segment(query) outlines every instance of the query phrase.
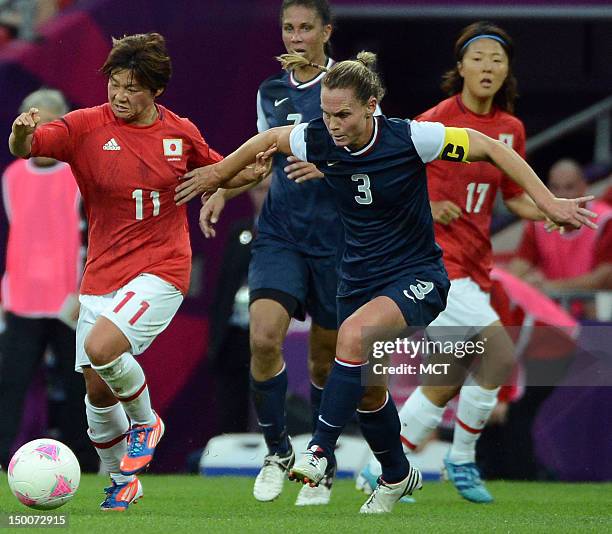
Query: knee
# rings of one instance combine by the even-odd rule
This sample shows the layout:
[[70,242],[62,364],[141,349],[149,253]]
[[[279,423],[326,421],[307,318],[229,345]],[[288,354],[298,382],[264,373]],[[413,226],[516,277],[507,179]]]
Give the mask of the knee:
[[431,403],[438,407],[446,406],[447,403],[458,394],[462,386],[458,385],[451,385],[447,386],[421,386],[422,393]]
[[333,342],[329,343],[320,342],[312,335],[310,342],[310,348],[308,358],[308,364],[311,381],[318,387],[324,387],[334,362],[336,351],[336,340],[334,335]]
[[252,324],[250,334],[250,343],[252,358],[256,363],[261,364],[271,363],[277,360],[281,354],[282,338],[278,330],[269,325],[259,324]]
[[359,410],[366,411],[374,411],[380,409],[384,404],[386,400],[387,396],[387,390],[385,387],[375,386],[371,386],[366,388],[364,395],[359,406]]
[[350,318],[341,325],[338,335],[338,342],[337,355],[341,358],[356,362],[365,362],[368,356],[367,347],[364,346],[363,329],[362,325],[357,321],[352,321]]
[[481,368],[477,374],[481,380],[478,381],[489,387],[495,387],[504,384],[512,374],[515,364],[513,345],[509,343],[501,344],[493,351],[489,351],[484,357]]
[[85,340],[84,345],[84,349],[91,363],[95,366],[100,366],[110,362],[113,359],[111,354],[103,340],[96,336],[89,335]]
[[331,370],[333,363],[333,357],[328,360],[324,360],[320,358],[309,358],[309,372],[311,380],[317,387],[324,387]]
[[514,352],[510,349],[501,351],[497,356],[496,361],[496,373],[499,377],[498,380],[500,384],[502,384],[507,381],[513,371],[515,364]]

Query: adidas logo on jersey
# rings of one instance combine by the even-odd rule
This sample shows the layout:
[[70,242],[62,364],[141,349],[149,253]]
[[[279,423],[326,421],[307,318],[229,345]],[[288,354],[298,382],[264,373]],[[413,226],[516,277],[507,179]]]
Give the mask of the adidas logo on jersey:
[[103,150],[111,151],[115,151],[122,150],[120,146],[114,138],[111,138],[108,142],[103,145]]

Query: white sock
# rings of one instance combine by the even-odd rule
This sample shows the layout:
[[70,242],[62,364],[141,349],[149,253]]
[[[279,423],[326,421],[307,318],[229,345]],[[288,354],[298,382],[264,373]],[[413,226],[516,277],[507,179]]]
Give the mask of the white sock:
[[454,463],[475,463],[476,449],[476,443],[492,411],[496,405],[499,387],[492,390],[482,388],[475,381],[471,380],[462,386],[460,393],[452,446],[449,455],[449,460]]
[[445,407],[439,407],[432,403],[424,394],[420,385],[410,396],[406,401],[399,412],[399,415],[402,426],[401,433],[401,437],[405,452],[409,452],[417,447],[428,437],[431,432],[437,428],[441,421]]
[[134,476],[125,476],[120,474],[120,463],[127,450],[125,434],[129,429],[129,420],[120,402],[108,407],[96,407],[91,404],[87,396],[85,396],[86,413],[88,425],[87,433],[101,460],[103,470],[110,474],[117,483],[130,482]]
[[91,366],[107,384],[121,403],[130,420],[132,425],[149,425],[155,423],[156,418],[152,410],[148,389],[142,368],[131,354],[125,352],[111,363],[100,366]]

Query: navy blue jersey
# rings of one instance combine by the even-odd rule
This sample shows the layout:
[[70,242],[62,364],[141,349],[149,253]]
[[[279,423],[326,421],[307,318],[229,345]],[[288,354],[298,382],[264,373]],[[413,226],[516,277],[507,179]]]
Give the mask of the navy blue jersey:
[[[285,243],[291,248],[307,255],[318,256],[330,256],[335,254],[341,237],[341,224],[329,186],[322,180],[312,180],[302,184],[296,184],[287,178],[283,170],[288,161],[283,154],[274,157],[270,189],[258,220],[258,231],[262,238],[271,237]],[[260,132],[275,127],[306,122],[321,116],[320,99],[320,83],[324,73],[305,83],[298,83],[291,73],[284,71],[265,80],[260,86],[257,101],[258,120],[257,125]],[[328,67],[333,64],[333,60],[328,60]]]
[[425,163],[443,155],[447,129],[439,123],[420,123],[397,119],[389,119],[382,115],[375,118],[373,135],[369,143],[359,151],[351,152],[348,148],[335,146],[322,120],[317,119],[293,129],[291,136],[291,149],[296,156],[313,163],[325,174],[325,179],[333,190],[345,232],[345,246],[341,268],[341,285],[339,294],[351,294],[391,281],[404,272],[426,269],[440,264],[441,250],[435,242],[433,224],[428,195]]

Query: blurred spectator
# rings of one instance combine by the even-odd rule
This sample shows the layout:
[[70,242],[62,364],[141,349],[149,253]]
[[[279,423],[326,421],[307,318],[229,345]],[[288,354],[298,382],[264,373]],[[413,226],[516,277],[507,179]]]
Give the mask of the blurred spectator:
[[[96,459],[88,442],[83,404],[85,389],[82,379],[74,371],[76,341],[74,327],[78,313],[77,293],[82,267],[80,195],[69,165],[49,158],[36,157],[28,160],[18,160],[9,165],[2,176],[3,196],[9,227],[5,272],[2,278],[2,304],[5,314],[6,329],[0,337],[0,463],[6,464],[21,424],[25,397],[49,347],[53,352],[55,401],[48,420],[57,422],[59,435],[55,436],[72,448],[79,458],[84,469],[97,469]],[[41,123],[57,119],[69,111],[63,95],[56,90],[42,89],[29,95],[22,103],[21,113],[33,107],[40,109]],[[58,402],[58,389],[63,393]]]
[[248,192],[253,208],[253,216],[235,220],[231,226],[220,269],[223,274],[223,282],[217,285],[210,313],[210,339],[208,353],[208,361],[215,376],[216,391],[215,398],[217,409],[218,433],[245,432],[249,431],[249,368],[250,356],[249,333],[249,294],[247,282],[249,264],[251,257],[251,246],[254,238],[255,224],[270,186],[270,179],[266,179]]
[[59,11],[73,2],[73,0],[0,0],[0,44],[8,38],[17,37],[27,40],[33,40],[36,36],[36,30],[44,23],[56,15]]
[[[509,270],[515,275],[545,291],[564,290],[585,290],[612,289],[612,206],[601,200],[595,200],[588,203],[587,207],[598,214],[597,222],[599,226],[597,232],[585,227],[575,231],[569,231],[562,235],[557,232],[547,233],[543,222],[529,222],[525,225],[521,242],[517,250],[515,258],[509,263]],[[554,164],[549,171],[548,187],[558,197],[575,198],[586,195],[587,184],[582,170],[578,163],[569,159],[562,159]]]

